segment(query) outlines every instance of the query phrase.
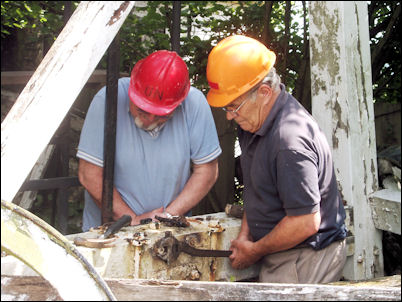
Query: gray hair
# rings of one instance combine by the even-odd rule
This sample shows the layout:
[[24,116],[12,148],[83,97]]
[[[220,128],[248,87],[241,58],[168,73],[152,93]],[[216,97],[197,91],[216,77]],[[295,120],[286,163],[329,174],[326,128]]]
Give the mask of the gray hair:
[[281,88],[280,87],[281,80],[274,67],[272,67],[269,72],[263,79],[262,81],[261,81],[250,90],[246,93],[252,101],[253,102],[255,102],[257,95],[258,88],[263,84],[267,84],[269,86],[275,91],[276,91]]
[[274,67],[272,67],[267,75],[261,82],[261,84],[266,84],[270,86],[274,91],[277,91],[279,88],[281,81],[281,80]]

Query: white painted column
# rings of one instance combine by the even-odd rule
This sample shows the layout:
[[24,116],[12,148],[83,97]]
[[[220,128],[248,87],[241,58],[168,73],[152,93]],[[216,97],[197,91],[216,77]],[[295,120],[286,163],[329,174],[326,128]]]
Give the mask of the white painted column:
[[1,198],[10,202],[18,191],[31,169],[57,129],[73,103],[95,68],[133,7],[136,1],[82,1],[77,8],[20,95],[1,125]]
[[367,4],[365,1],[310,1],[309,4],[312,101],[312,113],[325,133],[332,148],[337,179],[342,196],[347,206],[351,208],[351,230],[354,236],[354,254],[348,258],[344,271],[344,278],[358,280],[383,276],[382,233],[374,227],[368,196],[378,190],[375,129],[372,90]]

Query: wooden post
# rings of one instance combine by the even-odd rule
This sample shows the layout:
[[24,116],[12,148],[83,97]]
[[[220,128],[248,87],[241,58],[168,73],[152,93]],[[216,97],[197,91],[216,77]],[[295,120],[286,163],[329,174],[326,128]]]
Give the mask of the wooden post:
[[[70,135],[70,124],[71,118],[68,112],[60,126],[56,132],[59,136],[57,140],[58,142],[56,147],[59,151],[59,158],[60,164],[57,172],[57,176],[68,177],[69,173],[69,147],[71,142]],[[68,202],[69,192],[68,188],[61,188],[57,190],[56,205],[56,211],[57,219],[56,228],[63,234],[67,234],[68,230],[68,226],[69,206]],[[63,22],[65,26],[72,14],[72,6],[70,1],[66,1],[63,14]]]
[[116,128],[117,106],[118,84],[120,65],[120,54],[119,35],[118,33],[109,48],[107,58],[107,75],[106,98],[105,114],[104,137],[104,156],[103,181],[101,215],[102,219],[102,224],[109,222],[113,220],[113,199],[114,177],[115,150],[116,140]]
[[134,5],[134,1],[83,1],[79,5],[53,45],[22,92],[7,116],[2,123],[1,128],[1,198],[7,201],[11,201],[43,150],[46,146],[95,68]]
[[172,25],[171,38],[172,50],[178,53],[179,55],[180,51],[180,26],[181,6],[181,1],[173,1],[173,20]]
[[382,233],[374,227],[368,196],[378,189],[376,153],[376,143],[374,121],[368,23],[367,3],[363,1],[311,1],[309,10],[310,18],[310,45],[312,89],[312,109],[313,115],[326,134],[333,151],[333,158],[337,177],[340,190],[346,205],[352,209],[352,225],[348,226],[354,236],[355,248],[353,255],[348,258],[344,271],[344,278],[358,280],[383,276]]
[[[29,181],[28,179],[23,183],[25,184],[31,181],[34,181],[42,178],[47,168],[50,159],[53,154],[55,147],[53,144],[49,144],[44,150],[35,164],[29,176]],[[18,195],[13,199],[13,203],[14,203],[27,210],[30,210],[37,196],[37,191],[35,190],[28,191],[29,190],[21,190],[24,185],[20,189],[20,191],[26,191],[22,193],[22,196]]]
[[[58,160],[59,161],[57,174],[55,175],[62,177],[68,177],[69,173],[69,146],[71,141],[69,136],[70,126],[70,117],[67,115],[58,130],[60,136],[57,140],[56,148],[58,149],[57,155],[59,155]],[[63,235],[67,234],[68,230],[68,207],[69,209],[68,200],[69,194],[68,188],[60,188],[57,190],[56,205],[56,214],[57,218],[56,223],[56,227]]]

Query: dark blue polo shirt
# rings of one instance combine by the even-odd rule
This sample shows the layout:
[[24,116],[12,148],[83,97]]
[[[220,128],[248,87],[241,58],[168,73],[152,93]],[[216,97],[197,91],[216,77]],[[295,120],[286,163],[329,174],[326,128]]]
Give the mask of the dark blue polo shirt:
[[250,133],[239,128],[239,140],[242,152],[241,157],[241,164],[244,182],[244,205],[251,234],[256,242],[270,232],[284,216],[295,216],[309,214],[320,210],[321,218],[321,223],[318,233],[308,238],[300,246],[308,245],[315,249],[322,249],[334,241],[346,238],[346,229],[344,224],[345,212],[340,194],[337,187],[331,151],[325,136],[313,118],[303,106],[285,90],[285,86],[281,83],[281,92],[269,115],[261,128],[255,133]]

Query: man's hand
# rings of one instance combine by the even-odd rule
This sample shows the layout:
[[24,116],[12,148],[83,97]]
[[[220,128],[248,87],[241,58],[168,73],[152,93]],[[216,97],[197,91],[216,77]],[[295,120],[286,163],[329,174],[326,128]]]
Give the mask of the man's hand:
[[232,240],[230,249],[232,253],[229,257],[231,264],[234,269],[243,269],[247,268],[257,262],[261,257],[255,249],[255,243],[249,240],[243,238],[239,239]]
[[138,225],[142,219],[150,218],[154,220],[155,219],[155,215],[160,216],[161,216],[164,211],[164,207],[159,207],[161,208],[155,209],[153,210],[134,217],[133,218],[131,224],[132,225]]
[[200,202],[206,195],[215,183],[218,176],[218,161],[219,160],[215,159],[210,162],[202,164],[194,164],[192,173],[186,184],[180,194],[173,200],[170,203],[166,208],[166,212],[167,212],[174,216],[180,215],[184,215]]

